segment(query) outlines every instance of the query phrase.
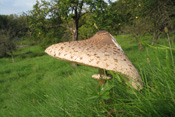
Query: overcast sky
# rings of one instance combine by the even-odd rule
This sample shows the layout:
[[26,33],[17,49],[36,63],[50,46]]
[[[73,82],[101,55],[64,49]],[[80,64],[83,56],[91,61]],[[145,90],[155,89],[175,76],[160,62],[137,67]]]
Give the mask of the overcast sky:
[[0,12],[1,16],[3,13],[3,15],[16,14],[20,15],[21,14],[24,12],[26,12],[28,10],[32,10],[33,5],[36,3],[36,0],[0,0]]
[[[33,6],[36,2],[36,0],[0,0],[0,15],[4,15],[17,14],[19,15],[23,13],[24,12],[29,11],[27,10],[32,10]],[[113,1],[117,1],[115,0],[110,0]]]

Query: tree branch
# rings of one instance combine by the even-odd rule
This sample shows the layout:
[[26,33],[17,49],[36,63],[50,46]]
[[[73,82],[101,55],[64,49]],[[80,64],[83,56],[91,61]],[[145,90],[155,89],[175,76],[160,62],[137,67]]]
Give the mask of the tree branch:
[[57,24],[59,25],[49,26],[42,26],[42,28],[48,29],[55,28],[62,27],[66,28],[66,26],[62,24]]

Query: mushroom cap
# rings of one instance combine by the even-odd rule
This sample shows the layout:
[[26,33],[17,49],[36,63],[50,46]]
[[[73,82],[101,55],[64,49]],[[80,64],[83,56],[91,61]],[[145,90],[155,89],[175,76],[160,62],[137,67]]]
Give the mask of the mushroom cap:
[[46,53],[55,58],[80,64],[88,66],[90,66],[106,70],[117,72],[119,72],[128,76],[130,80],[134,81],[133,83],[132,81],[132,86],[137,89],[137,87],[142,87],[142,81],[140,76],[137,70],[125,54],[121,47],[117,42],[116,40],[109,32],[105,31],[99,31],[92,37],[88,39],[84,40],[67,42],[64,42],[52,45],[45,50]]

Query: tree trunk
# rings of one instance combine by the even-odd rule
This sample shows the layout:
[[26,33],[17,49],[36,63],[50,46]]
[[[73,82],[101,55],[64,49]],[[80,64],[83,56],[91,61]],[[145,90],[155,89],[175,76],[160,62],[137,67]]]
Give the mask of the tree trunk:
[[152,45],[154,45],[155,41],[155,31],[153,34]]
[[158,32],[158,34],[157,39],[160,40],[160,32]]
[[[78,39],[78,18],[76,16],[73,21],[73,25],[72,36],[72,41],[77,41]],[[75,67],[78,65],[76,63],[72,63],[72,66]]]
[[158,22],[156,20],[154,23],[154,31],[153,36],[152,45],[154,45],[154,44],[158,38],[160,39],[159,35],[158,26]]
[[[72,37],[72,41],[76,41],[77,39],[77,33],[75,21],[74,19],[73,24]],[[73,68],[74,67],[77,67],[77,64],[76,63],[72,63]]]
[[14,60],[13,52],[9,52],[11,53],[12,62],[15,63],[15,58]]
[[138,43],[139,47],[139,50],[143,50],[143,47],[141,43],[140,44],[140,40]]
[[135,38],[138,44],[139,48],[140,51],[141,49],[142,51],[143,47],[140,41],[140,37],[137,35],[135,35]]

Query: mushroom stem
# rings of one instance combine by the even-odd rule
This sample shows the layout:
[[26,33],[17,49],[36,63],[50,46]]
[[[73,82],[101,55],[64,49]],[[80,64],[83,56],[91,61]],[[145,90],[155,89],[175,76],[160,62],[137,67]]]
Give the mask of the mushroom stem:
[[99,83],[99,87],[100,86],[106,83],[107,79],[108,78],[104,79],[104,76],[108,77],[106,76],[108,75],[106,70],[102,69],[99,69],[98,71],[100,75]]
[[106,80],[104,79],[102,79],[102,75],[105,75],[106,73],[106,71],[102,69],[98,69],[99,75],[100,73],[99,86],[100,86],[106,83]]
[[103,69],[98,68],[100,69],[98,71],[100,75],[107,75],[107,71]]
[[100,79],[99,82],[99,86],[100,86],[106,83],[107,80],[103,79]]

